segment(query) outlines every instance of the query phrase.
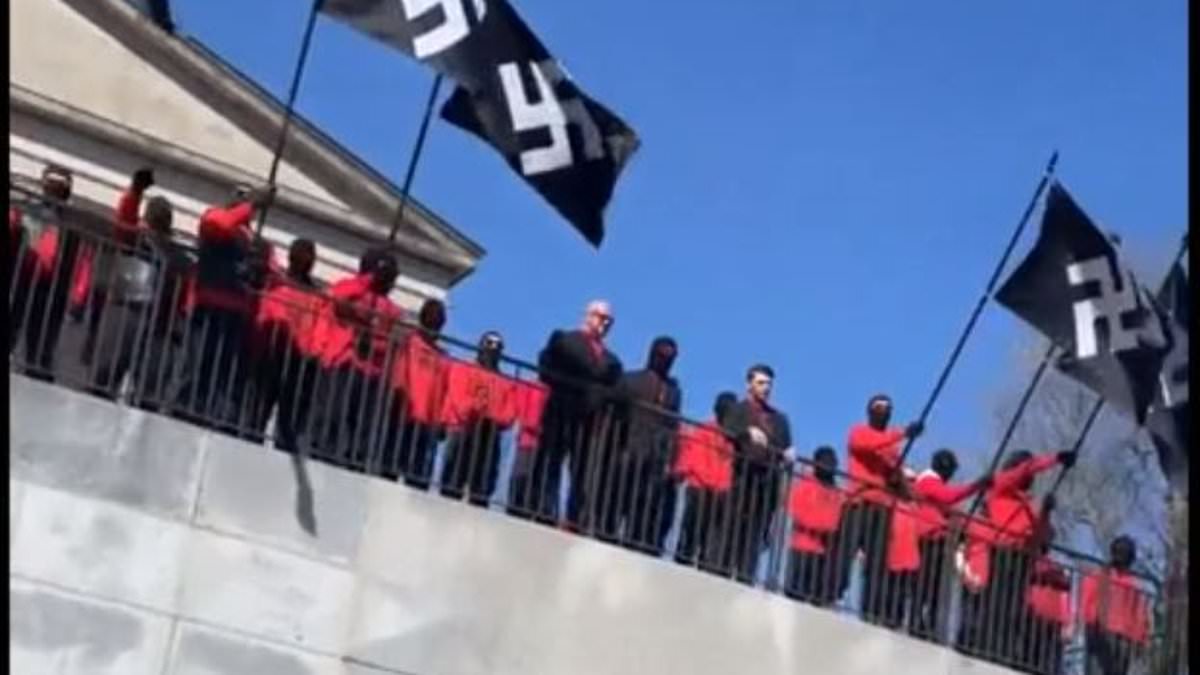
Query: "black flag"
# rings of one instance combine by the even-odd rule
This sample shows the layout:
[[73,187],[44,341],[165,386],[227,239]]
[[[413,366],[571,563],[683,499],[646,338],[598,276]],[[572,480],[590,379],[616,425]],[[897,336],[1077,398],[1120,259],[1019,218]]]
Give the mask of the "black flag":
[[596,247],[604,238],[603,216],[621,170],[640,145],[637,134],[613,113],[583,93],[506,0],[325,0],[321,11],[429,65],[456,81],[458,86],[440,112],[446,121],[480,137],[504,156],[507,162]]
[[1065,351],[1057,366],[1061,371],[1092,389],[1119,409],[1134,416],[1140,426],[1158,387],[1158,375],[1169,345],[1163,316],[1158,312],[1153,299],[1122,262],[1111,240],[1098,230],[1057,181],[1051,185],[1037,244],[996,294],[996,300],[1036,328]]
[[1171,349],[1162,366],[1155,398],[1146,426],[1155,444],[1163,473],[1174,488],[1186,493],[1189,461],[1190,417],[1188,372],[1189,360],[1188,336],[1190,323],[1190,296],[1187,277],[1181,265],[1175,264],[1158,298],[1159,306],[1167,312]]
[[507,2],[489,2],[489,15],[480,37],[495,58],[495,67],[482,87],[458,86],[440,112],[445,120],[482,138],[503,155],[513,170],[523,177],[592,244],[598,247],[604,238],[603,215],[621,170],[640,144],[635,132],[614,114],[582,92]]

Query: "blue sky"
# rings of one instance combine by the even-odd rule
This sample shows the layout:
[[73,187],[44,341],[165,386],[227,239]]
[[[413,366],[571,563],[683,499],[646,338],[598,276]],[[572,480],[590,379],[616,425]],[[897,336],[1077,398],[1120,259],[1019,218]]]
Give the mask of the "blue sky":
[[[867,396],[882,390],[896,399],[898,422],[916,416],[1054,147],[1061,151],[1059,176],[1094,218],[1122,235],[1130,256],[1157,278],[1187,224],[1187,4],[1182,0],[1137,3],[1120,0],[887,2],[880,0],[689,2],[516,0],[515,6],[586,91],[622,116],[642,137],[643,147],[625,171],[609,210],[607,243],[596,253],[483,143],[437,120],[432,126],[413,195],[489,250],[476,273],[453,291],[449,332],[470,339],[489,327],[503,331],[510,353],[532,359],[552,328],[576,325],[587,299],[607,297],[618,315],[610,343],[629,367],[641,367],[649,341],[662,332],[677,337],[686,413],[703,418],[719,389],[740,391],[746,366],[763,360],[777,369],[776,403],[790,416],[798,450],[830,442],[841,449],[848,427],[861,418]],[[324,17],[319,21],[298,110],[399,183],[405,168],[432,72]],[[175,0],[174,10],[181,32],[197,37],[283,98],[309,5],[308,0]],[[1029,331],[995,304],[987,309],[914,453],[920,463],[942,444],[956,448],[967,459],[989,447],[995,427],[990,409],[997,387],[1010,380],[1014,350]],[[1012,263],[1033,244],[1035,218]]]

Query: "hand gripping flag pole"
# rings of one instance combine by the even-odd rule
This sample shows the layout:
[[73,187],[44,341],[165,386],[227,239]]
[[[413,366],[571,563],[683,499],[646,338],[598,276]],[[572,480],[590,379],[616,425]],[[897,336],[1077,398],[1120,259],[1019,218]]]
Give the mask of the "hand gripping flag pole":
[[443,74],[439,73],[435,76],[430,90],[423,117],[409,162],[398,205],[391,227],[388,240],[389,244],[393,243],[403,220],[403,215],[408,203],[411,188],[427,134],[433,110],[439,93],[443,78]]
[[[322,0],[314,0],[310,10],[290,86],[281,128],[276,143],[267,179],[268,186],[274,187],[283,152],[288,138],[294,114],[295,104],[311,45],[311,41],[318,15],[322,5]],[[255,230],[256,239],[261,235],[273,197],[268,199],[260,210]]]
[[[1058,159],[1058,152],[1054,150],[1033,195],[1004,250],[986,286],[956,343],[923,408],[918,419],[921,424],[925,423],[964,347],[992,293],[1036,206],[1054,173]],[[905,445],[894,470],[899,470],[912,448],[914,439],[910,437],[906,441]]]

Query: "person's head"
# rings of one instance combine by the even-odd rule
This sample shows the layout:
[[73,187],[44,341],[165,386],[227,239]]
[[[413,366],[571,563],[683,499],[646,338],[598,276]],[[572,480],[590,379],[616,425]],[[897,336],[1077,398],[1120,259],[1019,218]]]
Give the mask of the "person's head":
[[398,263],[395,257],[389,253],[383,252],[375,259],[370,270],[371,278],[370,287],[373,292],[380,295],[386,295],[391,292],[399,275]]
[[43,195],[49,198],[61,201],[65,201],[69,199],[72,193],[73,183],[73,176],[70,170],[60,165],[50,164],[43,169],[41,179],[41,186]]
[[755,364],[748,369],[746,377],[748,398],[759,403],[766,403],[769,399],[774,379],[774,371],[770,366],[763,364]]
[[1122,535],[1115,538],[1110,545],[1110,564],[1116,569],[1123,571],[1127,571],[1131,569],[1136,559],[1136,545],[1133,539],[1125,535]]
[[296,238],[290,245],[288,253],[288,274],[295,278],[308,278],[311,273],[316,261],[316,249],[314,241],[304,238]]
[[173,211],[170,202],[164,197],[155,195],[148,200],[144,209],[143,218],[149,230],[161,235],[165,235],[170,233],[173,221]]
[[252,198],[254,191],[254,187],[247,183],[240,183],[235,185],[228,197],[225,206],[230,207],[248,201]]
[[[1011,453],[1002,465],[1002,470],[1009,470],[1017,467],[1033,459],[1033,453],[1025,449],[1020,449]],[[1033,477],[1029,476],[1017,488],[1027,491],[1033,486]]]
[[583,331],[593,336],[601,338],[605,337],[611,328],[614,320],[610,304],[603,300],[594,300],[587,305],[583,325]]
[[725,391],[718,394],[715,400],[713,409],[714,415],[718,423],[722,423],[726,418],[730,409],[737,403],[737,395],[733,392]]
[[370,247],[364,251],[360,257],[358,270],[359,274],[368,274],[372,272],[378,260],[382,257],[387,255],[386,249],[375,247]]
[[481,336],[478,345],[477,362],[486,368],[492,370],[498,370],[500,361],[504,347],[503,339],[500,333],[490,329]]
[[426,299],[422,305],[418,314],[418,323],[423,332],[429,336],[435,336],[441,333],[446,321],[446,309],[444,303],[437,299]]
[[835,480],[838,462],[836,453],[832,447],[826,445],[818,447],[813,454],[814,472],[815,477],[821,482],[827,485],[831,485]]
[[668,376],[677,354],[677,345],[671,337],[662,336],[655,339],[652,343],[648,357],[647,368],[664,378]]
[[934,472],[945,481],[949,481],[957,471],[958,463],[955,453],[948,449],[943,448],[936,451],[933,456],[931,462],[931,467]]
[[869,399],[867,405],[867,419],[869,426],[875,429],[880,430],[886,429],[891,420],[892,408],[892,400],[885,394],[876,394]]

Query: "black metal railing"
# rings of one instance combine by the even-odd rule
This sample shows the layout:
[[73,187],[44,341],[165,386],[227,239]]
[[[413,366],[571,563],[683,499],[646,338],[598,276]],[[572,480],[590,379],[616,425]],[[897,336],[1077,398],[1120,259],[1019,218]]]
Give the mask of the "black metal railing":
[[333,302],[322,292],[275,279],[252,260],[239,271],[244,305],[213,310],[195,303],[196,254],[168,234],[142,233],[119,239],[71,227],[71,210],[10,189],[23,215],[10,252],[10,369],[309,458],[599,539],[822,607],[860,615],[866,621],[1030,673],[1084,672],[1086,660],[1104,660],[1111,669],[1085,672],[1148,672],[1164,642],[1154,618],[1161,598],[1155,581],[1137,577],[1108,579],[1101,561],[1003,531],[984,514],[971,519],[920,499],[884,491],[866,492],[842,472],[820,477],[812,461],[783,448],[747,447],[718,426],[691,421],[613,389],[556,375],[553,382],[570,384],[570,396],[541,383],[536,365],[504,356],[493,370],[479,365],[476,345],[426,331],[407,317]]

